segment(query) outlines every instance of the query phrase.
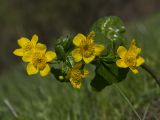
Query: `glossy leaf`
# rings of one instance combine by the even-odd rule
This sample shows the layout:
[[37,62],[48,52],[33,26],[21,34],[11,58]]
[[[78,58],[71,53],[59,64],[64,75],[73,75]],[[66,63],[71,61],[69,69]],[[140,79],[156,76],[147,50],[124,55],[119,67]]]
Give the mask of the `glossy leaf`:
[[126,39],[124,35],[125,31],[125,27],[123,23],[119,17],[113,16],[108,16],[110,17],[105,17],[101,18],[94,23],[91,29],[91,31],[94,31],[96,33],[95,40],[98,44],[99,43],[104,44],[106,47],[107,48],[105,53],[111,53],[109,52],[113,51],[115,52],[118,46],[123,44]]
[[64,60],[65,58],[65,51],[63,46],[61,45],[56,45],[55,49],[56,55],[57,53],[57,58],[60,60]]
[[60,37],[57,41],[55,49],[56,53],[57,53],[58,59],[63,60],[65,60],[66,55],[70,52],[71,49],[72,51],[73,46],[72,42],[72,38],[67,36],[62,36],[64,37]]
[[101,63],[101,64],[97,66],[96,70],[96,74],[95,77],[91,82],[91,84],[92,88],[98,91],[99,91],[105,88],[105,87],[114,83],[117,83],[125,79],[127,75],[128,71],[128,69],[126,69],[118,68],[115,63],[110,64],[106,63]]
[[105,17],[101,18],[95,22],[92,28],[92,30],[96,32],[97,33],[102,33],[103,36],[108,39],[112,41],[120,40],[123,39],[123,34],[124,34],[126,30],[125,31],[125,27],[123,23],[119,17],[113,16],[108,16],[110,17]]

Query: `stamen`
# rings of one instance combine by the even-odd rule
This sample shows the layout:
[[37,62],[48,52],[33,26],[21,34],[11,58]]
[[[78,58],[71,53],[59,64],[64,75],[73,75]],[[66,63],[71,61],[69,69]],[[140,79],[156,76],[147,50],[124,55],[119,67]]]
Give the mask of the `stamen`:
[[44,54],[38,52],[34,54],[32,60],[33,63],[35,67],[41,70],[43,70],[45,68],[47,60],[46,62],[46,58]]

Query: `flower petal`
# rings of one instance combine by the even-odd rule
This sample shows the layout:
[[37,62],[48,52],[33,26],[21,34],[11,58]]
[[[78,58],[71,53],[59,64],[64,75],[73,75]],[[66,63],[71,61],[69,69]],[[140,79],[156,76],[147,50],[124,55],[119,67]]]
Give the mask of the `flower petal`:
[[32,57],[33,53],[31,52],[25,52],[22,58],[23,61],[26,62],[31,62],[32,61]]
[[117,48],[117,53],[120,58],[124,58],[125,54],[127,53],[127,49],[125,47],[121,46],[119,46],[118,50]]
[[93,31],[91,32],[90,32],[86,39],[87,44],[91,44],[95,41],[93,40],[95,36],[95,32]]
[[86,37],[82,34],[80,33],[76,35],[73,40],[73,44],[77,46],[80,46],[81,43],[86,40]]
[[143,64],[145,60],[144,59],[143,57],[139,56],[137,60],[137,62],[136,66],[139,66]]
[[91,31],[87,37],[87,39],[93,40],[93,39],[95,36],[95,32],[93,31]]
[[122,59],[120,59],[116,61],[116,65],[121,68],[127,68],[128,67]]
[[45,44],[39,43],[36,45],[36,50],[38,50],[40,52],[45,52],[47,48]]
[[104,46],[99,44],[95,44],[94,46],[95,52],[96,57],[97,56],[101,54],[105,47]]
[[47,59],[47,62],[51,62],[55,57],[56,59],[56,53],[52,51],[48,51],[48,53],[47,51],[45,55]]
[[88,70],[84,69],[83,71],[82,78],[86,78],[88,76],[89,72]]
[[87,57],[83,57],[84,62],[87,64],[94,60],[95,58],[95,56],[93,54],[92,56],[85,58]]
[[130,45],[131,46],[136,46],[136,42],[135,39],[132,39]]
[[138,74],[140,72],[138,70],[132,67],[132,69],[130,66],[130,70],[135,74]]
[[51,70],[49,65],[47,64],[45,68],[44,69],[40,71],[40,75],[43,77],[47,76],[50,72],[50,70]]
[[27,38],[23,37],[19,39],[18,42],[19,46],[21,47],[26,46],[24,45],[30,42],[31,41]]
[[17,56],[23,56],[24,54],[23,53],[23,49],[22,48],[14,50],[13,54]]
[[140,54],[141,52],[141,48],[137,48],[137,54]]
[[141,48],[138,48],[136,45],[136,43],[134,39],[133,39],[130,44],[129,52],[131,52],[136,56],[141,52]]
[[73,57],[75,62],[78,62],[82,60],[82,56],[81,53],[80,48],[77,48],[73,50],[72,53],[72,57]]
[[38,69],[36,69],[32,63],[29,63],[27,66],[27,71],[28,75],[38,74],[36,73],[38,73]]
[[32,44],[35,46],[37,44],[38,40],[38,36],[37,35],[33,35],[32,39],[31,40]]
[[81,88],[81,82],[79,81],[75,81],[71,78],[70,77],[70,81],[73,87],[79,89]]

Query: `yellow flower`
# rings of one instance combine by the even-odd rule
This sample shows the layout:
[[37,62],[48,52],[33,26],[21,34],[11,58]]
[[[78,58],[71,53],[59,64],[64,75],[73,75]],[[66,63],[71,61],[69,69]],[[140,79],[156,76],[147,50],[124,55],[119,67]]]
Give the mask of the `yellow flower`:
[[81,70],[81,68],[82,64],[75,64],[77,65],[73,66],[74,67],[70,69],[67,74],[67,79],[69,79],[71,83],[74,88],[78,88],[78,90],[81,86],[81,81],[84,77],[85,79],[89,73],[88,71],[84,69],[85,70]]
[[73,40],[73,44],[78,48],[75,48],[72,52],[72,57],[74,58],[75,62],[78,62],[82,60],[83,59],[86,64],[87,62],[87,64],[94,60],[96,56],[99,56],[104,49],[104,46],[100,44],[95,44],[93,39],[95,35],[95,32],[90,32],[88,36],[86,37],[82,34],[80,33],[75,36]]
[[18,44],[21,48],[14,50],[14,52],[13,53],[18,56],[22,56],[23,61],[26,61],[25,58],[26,55],[30,54],[35,51],[35,49],[42,51],[45,51],[46,50],[46,46],[44,44],[38,43],[37,44],[38,40],[38,36],[37,35],[33,35],[32,39],[30,40],[27,38],[23,37],[18,40]]
[[117,66],[123,68],[127,68],[129,67],[134,74],[137,74],[139,71],[134,67],[137,67],[143,64],[144,62],[144,58],[139,55],[141,51],[141,48],[136,47],[136,43],[135,40],[132,40],[130,46],[129,50],[127,51],[128,50],[124,47],[123,46],[119,46],[118,50],[117,48],[117,52],[119,56],[121,59],[118,59],[116,62]]
[[51,51],[46,52],[42,51],[44,52],[40,51],[35,51],[35,52],[31,54],[33,55],[30,55],[26,56],[27,63],[28,62],[29,62],[27,66],[27,71],[28,75],[38,74],[36,73],[40,72],[40,75],[44,77],[45,76],[49,74],[50,70],[51,70],[49,65],[48,62],[50,62],[54,59],[56,58],[56,53]]

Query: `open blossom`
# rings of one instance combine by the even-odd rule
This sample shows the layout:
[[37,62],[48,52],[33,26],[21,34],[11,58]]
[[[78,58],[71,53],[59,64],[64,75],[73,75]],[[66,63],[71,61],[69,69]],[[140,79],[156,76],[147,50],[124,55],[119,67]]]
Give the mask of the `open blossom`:
[[22,57],[23,61],[27,61],[25,59],[26,57],[25,56],[29,54],[33,54],[31,53],[35,51],[35,49],[39,50],[37,49],[42,50],[46,50],[46,46],[44,44],[38,43],[37,44],[38,40],[38,36],[37,35],[33,35],[32,39],[31,40],[27,39],[29,38],[23,37],[18,40],[18,45],[22,48],[19,48],[15,50],[14,51],[13,53],[18,56]]
[[72,51],[72,57],[74,58],[75,62],[78,62],[82,60],[83,59],[86,64],[87,64],[94,60],[96,56],[99,56],[102,52],[104,50],[104,46],[100,44],[95,44],[93,39],[95,35],[95,32],[90,32],[88,36],[86,37],[82,34],[80,33],[75,36],[73,40],[73,44],[77,47]]
[[136,43],[135,40],[132,40],[130,46],[129,50],[127,52],[127,50],[125,47],[121,46],[120,45],[118,49],[117,50],[118,56],[119,54],[120,60],[119,58],[116,62],[117,66],[123,68],[127,68],[129,67],[134,74],[137,74],[139,71],[135,68],[143,64],[144,62],[144,58],[139,55],[141,51],[141,48],[136,47]]
[[74,88],[78,88],[78,90],[81,86],[81,82],[83,78],[86,78],[89,73],[87,70],[83,69],[81,69],[82,64],[75,64],[77,65],[73,66],[74,67],[70,69],[67,74],[67,79],[69,79],[71,83]]
[[18,40],[18,43],[21,48],[15,50],[13,53],[18,56],[22,57],[22,59],[23,61],[28,63],[27,67],[27,71],[28,75],[30,75],[37,74],[39,71],[41,76],[45,76],[49,74],[50,70],[51,70],[49,65],[48,62],[50,62],[54,59],[56,58],[56,53],[51,51],[47,51],[46,53],[47,46],[41,43],[37,43],[38,41],[38,37],[37,35],[33,35],[32,39],[30,40],[27,38],[23,37]]
[[54,59],[56,58],[56,53],[51,51],[46,51],[48,52],[42,51],[35,51],[35,52],[31,54],[33,55],[28,55],[27,57],[29,58],[26,58],[27,62],[29,62],[27,66],[27,71],[28,75],[38,74],[36,73],[40,72],[40,75],[44,77],[45,76],[49,74],[51,69],[48,63],[49,62],[50,62]]

